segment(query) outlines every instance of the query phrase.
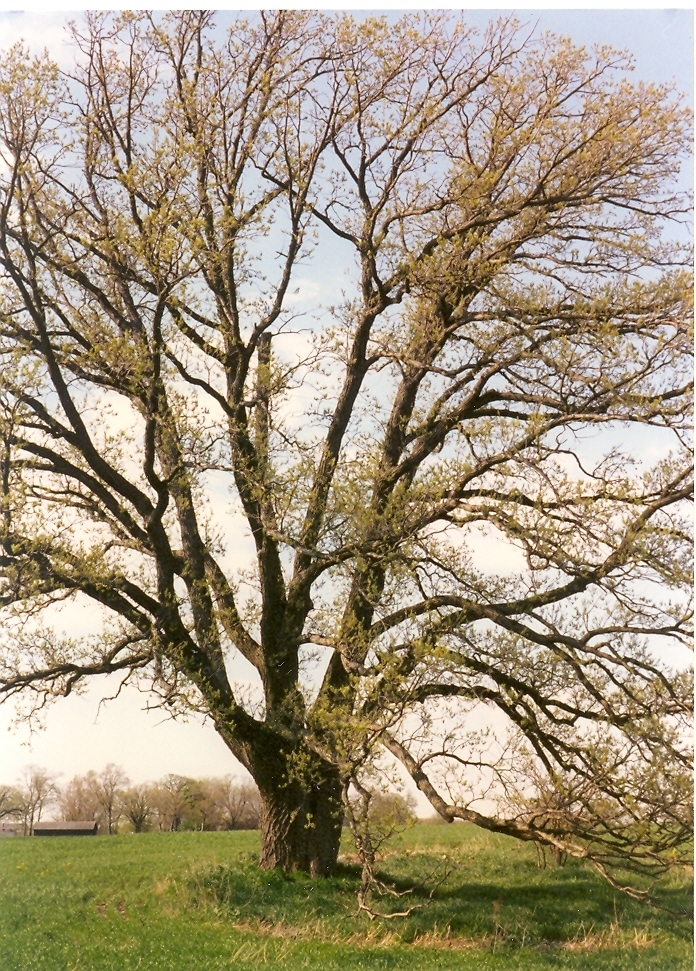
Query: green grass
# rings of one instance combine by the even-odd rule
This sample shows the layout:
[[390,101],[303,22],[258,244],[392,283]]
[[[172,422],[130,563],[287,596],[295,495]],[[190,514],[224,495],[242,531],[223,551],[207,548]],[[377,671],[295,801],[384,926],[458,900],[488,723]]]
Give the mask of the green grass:
[[[330,881],[260,872],[255,865],[259,836],[254,833],[190,833],[88,838],[0,839],[0,970],[7,971],[236,971],[259,968],[398,971],[539,971],[552,968],[579,971],[685,971],[693,966],[690,921],[662,910],[649,909],[615,892],[593,872],[572,863],[562,868],[538,869],[535,849],[464,826],[419,825],[392,840],[381,872],[403,890],[422,879],[446,856],[454,870],[425,907],[404,920],[372,922],[356,913],[355,893],[360,873],[347,852],[338,875]],[[689,910],[689,880],[676,872],[662,886],[659,899],[671,909]],[[427,893],[417,891],[386,906],[426,902]]]

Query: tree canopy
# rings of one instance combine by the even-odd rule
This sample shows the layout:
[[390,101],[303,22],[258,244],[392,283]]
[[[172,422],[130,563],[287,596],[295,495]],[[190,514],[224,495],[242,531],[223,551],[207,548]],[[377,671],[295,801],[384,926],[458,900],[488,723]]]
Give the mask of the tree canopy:
[[[509,18],[478,32],[453,15],[408,15],[397,21],[282,11],[237,20],[224,36],[206,11],[89,15],[71,28],[76,62],[67,73],[15,46],[0,67],[0,605],[0,698],[28,697],[35,708],[106,673],[149,687],[165,708],[203,711],[257,783],[264,805],[262,865],[332,872],[349,785],[362,787],[389,752],[440,813],[589,859],[605,873],[616,863],[649,870],[680,858],[690,832],[689,711],[690,542],[691,256],[683,226],[691,209],[678,177],[690,140],[690,112],[670,88],[629,81],[630,57],[605,47],[587,51],[562,38],[525,33]],[[77,640],[60,630],[56,604],[96,605],[94,636]],[[309,274],[343,292],[331,306],[299,304],[296,288]],[[262,697],[249,697],[234,682],[242,662],[257,671]]]

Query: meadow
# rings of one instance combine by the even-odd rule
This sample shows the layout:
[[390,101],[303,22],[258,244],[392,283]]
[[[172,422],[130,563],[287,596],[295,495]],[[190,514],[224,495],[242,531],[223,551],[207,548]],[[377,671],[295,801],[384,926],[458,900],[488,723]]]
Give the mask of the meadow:
[[[420,824],[391,839],[380,871],[402,890],[421,880],[425,888],[382,905],[402,909],[405,903],[426,905],[403,920],[373,921],[355,912],[359,870],[347,844],[338,875],[329,881],[259,871],[256,867],[257,832],[150,834],[110,837],[0,839],[0,970],[7,971],[239,971],[260,968],[315,971],[371,969],[378,971],[540,971],[546,969],[593,971],[684,971],[693,967],[691,921],[672,912],[690,910],[691,880],[683,871],[670,874],[657,894],[664,909],[649,908],[615,891],[597,875],[572,861],[562,867],[539,868],[535,849],[470,827]],[[428,876],[444,867],[451,871],[428,902]]]

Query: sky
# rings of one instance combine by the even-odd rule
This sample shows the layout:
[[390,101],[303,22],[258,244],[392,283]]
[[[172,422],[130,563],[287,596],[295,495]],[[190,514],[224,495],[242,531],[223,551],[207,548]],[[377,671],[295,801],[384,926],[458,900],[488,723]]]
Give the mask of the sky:
[[[9,705],[0,707],[0,783],[14,783],[28,764],[40,765],[57,774],[60,782],[111,762],[121,765],[134,782],[157,779],[168,773],[201,777],[230,774],[243,778],[243,772],[211,726],[192,716],[187,722],[166,720],[161,713],[144,711],[146,698],[135,690],[124,690],[119,697],[100,706],[101,697],[114,691],[117,685],[102,682],[97,689],[59,701],[46,714],[43,729],[31,735],[23,723],[15,724],[15,713]],[[519,5],[515,8],[521,21],[571,37],[574,41],[590,46],[596,42],[630,50],[635,55],[635,77],[660,82],[675,81],[678,88],[693,95],[693,11],[684,3],[668,9],[642,9],[635,4],[607,9],[604,3],[583,9],[540,9],[537,4]],[[25,12],[9,12],[7,3],[0,0],[0,50],[23,38],[32,47],[47,47],[60,63],[68,56],[62,29],[67,19],[80,14],[48,10],[38,4],[27,4]],[[510,10],[476,3],[468,5],[471,20],[479,24]],[[77,632],[87,618],[71,617]],[[351,10],[368,10],[367,3],[351,3]],[[251,4],[235,3],[235,9],[255,9]],[[383,3],[376,12],[395,9]],[[337,3],[321,5],[327,9],[341,7]],[[91,10],[104,5],[89,3]],[[147,6],[162,9],[161,3]]]

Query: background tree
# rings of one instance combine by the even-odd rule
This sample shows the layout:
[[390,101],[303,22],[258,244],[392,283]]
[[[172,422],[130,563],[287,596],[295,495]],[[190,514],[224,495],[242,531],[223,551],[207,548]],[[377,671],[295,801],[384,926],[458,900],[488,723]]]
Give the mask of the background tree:
[[148,785],[140,785],[120,790],[118,794],[118,803],[120,815],[126,819],[132,826],[135,833],[140,833],[145,831],[150,820],[154,817],[156,810],[153,788]]
[[175,832],[181,829],[197,829],[200,825],[200,815],[197,810],[197,803],[203,794],[196,780],[170,773],[155,786],[153,794],[153,802],[156,810],[158,825],[161,830]]
[[207,779],[191,780],[189,791],[195,816],[195,828],[202,830],[217,830],[221,828],[221,819],[220,810],[214,793],[213,780]]
[[20,796],[16,788],[6,785],[0,785],[0,819],[17,818],[20,816]]
[[[602,870],[617,862],[650,868],[678,858],[690,828],[687,728],[692,693],[680,650],[688,638],[690,550],[684,504],[692,489],[688,446],[691,261],[679,225],[691,208],[677,181],[690,136],[689,111],[664,87],[628,82],[629,58],[605,48],[590,52],[552,36],[529,36],[505,19],[478,34],[455,16],[410,15],[395,23],[280,11],[239,22],[222,38],[208,13],[185,11],[156,18],[147,14],[89,15],[73,31],[76,65],[69,75],[15,47],[4,59],[0,79],[0,359],[2,696],[27,696],[30,710],[102,673],[148,684],[167,708],[202,710],[258,785],[263,807],[261,865],[330,874],[337,857],[344,794],[390,752],[440,813],[591,859]],[[293,337],[295,273],[319,245],[345,274],[345,300],[308,318],[305,335]],[[67,599],[98,605],[103,615],[91,640],[60,636],[54,607]],[[263,699],[249,704],[232,680],[237,655],[257,670]],[[480,550],[497,536],[506,561],[486,566]],[[232,492],[235,514],[215,515],[221,488]]]
[[395,792],[384,792],[376,791],[371,794],[369,810],[371,818],[375,823],[386,826],[403,827],[414,824],[417,818],[415,801],[413,797]]
[[100,822],[100,828],[104,829],[103,810],[96,796],[97,777],[95,771],[91,771],[82,776],[75,776],[65,786],[61,786],[57,798],[57,804],[61,819],[68,821],[86,821],[92,820]]
[[55,777],[45,769],[35,766],[29,766],[24,772],[22,780],[17,790],[19,797],[18,812],[17,814],[22,823],[24,836],[32,836],[35,822],[40,822],[44,810],[54,802],[58,793]]
[[236,782],[232,777],[228,776],[222,778],[207,780],[209,797],[215,808],[215,815],[219,829],[235,830],[242,829],[255,829],[259,826],[262,813],[259,794],[255,786]]
[[121,767],[109,762],[99,774],[91,773],[89,777],[89,787],[93,794],[94,799],[102,814],[107,835],[113,834],[120,814],[120,807],[119,796],[122,789],[130,785],[130,781]]

